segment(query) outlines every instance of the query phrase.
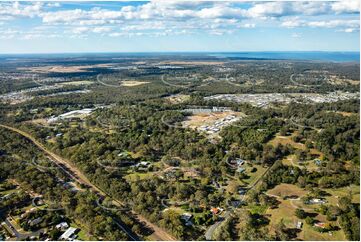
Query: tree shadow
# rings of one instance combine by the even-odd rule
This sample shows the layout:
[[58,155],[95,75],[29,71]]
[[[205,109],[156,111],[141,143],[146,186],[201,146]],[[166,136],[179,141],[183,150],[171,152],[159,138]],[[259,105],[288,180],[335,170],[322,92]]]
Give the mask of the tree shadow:
[[297,237],[297,234],[301,232],[301,229],[295,228],[289,228],[285,229],[285,234],[286,232],[289,238],[289,240],[294,239],[298,238]]
[[270,219],[263,215],[262,215],[255,213],[256,214],[251,214],[251,222],[252,226],[257,227],[265,226],[269,224],[270,220]]

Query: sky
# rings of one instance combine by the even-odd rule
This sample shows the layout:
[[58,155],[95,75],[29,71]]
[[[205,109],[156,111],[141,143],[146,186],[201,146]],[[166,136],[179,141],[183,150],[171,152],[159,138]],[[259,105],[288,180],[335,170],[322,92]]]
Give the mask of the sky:
[[21,1],[0,1],[0,54],[15,53],[57,53],[80,52],[215,52],[260,51],[359,51],[360,41],[360,0],[324,1],[254,1],[250,2],[240,1],[175,1],[169,0],[147,1]]

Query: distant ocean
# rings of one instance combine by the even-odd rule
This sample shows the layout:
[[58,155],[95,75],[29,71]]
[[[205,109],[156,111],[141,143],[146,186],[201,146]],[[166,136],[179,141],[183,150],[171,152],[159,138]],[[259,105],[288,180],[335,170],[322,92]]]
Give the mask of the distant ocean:
[[255,59],[255,60],[259,59],[282,60],[303,60],[320,61],[343,62],[360,62],[360,52],[327,52],[311,51],[309,52],[230,52],[210,53],[207,55],[214,57],[224,58],[247,59]]
[[199,57],[226,58],[241,60],[298,60],[315,61],[338,62],[360,62],[360,52],[334,52],[312,51],[307,52],[287,51],[271,51],[257,52],[250,51],[248,52],[108,52],[98,53],[94,52],[84,53],[64,53],[42,54],[0,54],[0,63],[3,59],[16,58],[89,58],[93,57],[104,58],[114,58],[135,57],[139,58],[144,57],[158,57],[156,56],[171,57],[195,58]]

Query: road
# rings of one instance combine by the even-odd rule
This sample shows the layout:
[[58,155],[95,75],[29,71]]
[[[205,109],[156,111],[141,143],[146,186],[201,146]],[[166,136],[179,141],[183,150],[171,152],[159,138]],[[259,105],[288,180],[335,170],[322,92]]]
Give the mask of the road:
[[[206,240],[212,240],[213,234],[216,229],[221,225],[223,221],[227,220],[227,219],[231,214],[234,210],[233,208],[228,208],[222,220],[220,221],[218,221],[209,227],[206,231],[205,236]],[[249,187],[248,187],[246,192],[243,196],[242,194],[241,197],[240,201],[243,202],[245,198],[247,193],[255,187],[259,182],[268,172],[273,166],[274,164],[272,166],[268,167],[264,173]]]
[[224,218],[222,220],[218,221],[209,227],[206,232],[205,235],[206,240],[212,240],[212,237],[214,232],[218,226],[220,226],[224,220],[225,221],[231,214],[231,210],[227,210],[225,213]]
[[10,221],[9,221],[7,217],[4,222],[8,228],[12,231],[13,235],[19,240],[24,240],[33,236],[39,236],[39,234],[43,232],[43,229],[38,230],[33,232],[27,233],[24,234],[17,231],[17,230]]
[[[73,179],[79,183],[87,186],[94,192],[103,196],[104,197],[108,197],[113,200],[115,205],[120,206],[125,205],[120,201],[111,197],[111,196],[90,182],[84,174],[68,160],[61,157],[50,151],[43,145],[39,142],[30,134],[19,129],[6,125],[0,124],[0,127],[4,128],[17,133],[21,135],[29,140],[35,144],[38,148],[51,157],[54,164],[60,168]],[[177,240],[176,238],[157,226],[150,222],[142,216],[137,214],[133,209],[132,211],[138,220],[143,223],[154,231],[152,235],[153,239],[169,241]],[[131,229],[124,229],[124,226],[119,226],[130,238],[135,237],[134,233],[130,233]]]

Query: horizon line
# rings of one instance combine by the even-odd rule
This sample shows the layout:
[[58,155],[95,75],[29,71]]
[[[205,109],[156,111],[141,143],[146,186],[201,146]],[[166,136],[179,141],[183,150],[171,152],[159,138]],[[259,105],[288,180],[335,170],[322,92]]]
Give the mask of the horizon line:
[[76,52],[78,51],[60,52],[18,52],[0,53],[0,55],[30,55],[35,54],[33,55],[42,54],[117,54],[138,53],[246,53],[251,52],[255,53],[260,52],[270,52],[268,53],[276,52],[280,53],[295,52],[309,52],[340,53],[360,53],[360,50],[240,50],[238,51],[82,51]]

